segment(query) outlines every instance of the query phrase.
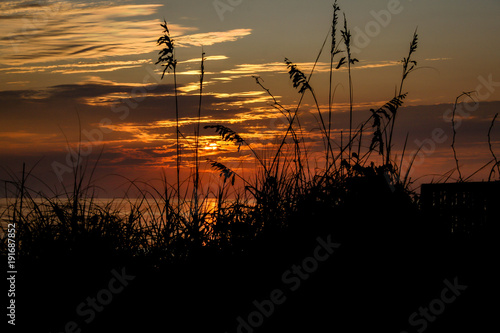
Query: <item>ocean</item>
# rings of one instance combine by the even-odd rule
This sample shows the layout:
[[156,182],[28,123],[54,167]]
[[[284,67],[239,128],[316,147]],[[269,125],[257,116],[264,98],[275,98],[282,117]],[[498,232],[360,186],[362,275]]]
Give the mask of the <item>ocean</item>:
[[[164,206],[163,202],[153,198],[143,199],[127,199],[105,198],[85,199],[86,204],[92,203],[95,207],[99,207],[107,211],[114,212],[123,217],[129,216],[133,209],[135,211],[138,209],[146,220],[160,216]],[[13,198],[0,198],[0,221],[2,229],[0,232],[3,236],[3,231],[12,219],[13,205],[16,204],[19,210],[20,201]],[[65,199],[56,199],[34,198],[29,200],[24,200],[22,212],[25,216],[33,213],[34,207],[38,207],[41,211],[50,210],[50,202],[64,203]],[[217,200],[213,198],[207,198],[202,203],[202,207],[204,211],[213,212],[217,205]],[[188,215],[190,207],[194,207],[194,203],[186,201],[183,207],[184,214]]]

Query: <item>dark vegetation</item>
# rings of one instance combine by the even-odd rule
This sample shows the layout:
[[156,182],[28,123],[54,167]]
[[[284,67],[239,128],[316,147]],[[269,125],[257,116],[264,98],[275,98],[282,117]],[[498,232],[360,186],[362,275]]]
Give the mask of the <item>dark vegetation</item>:
[[[251,149],[260,164],[255,181],[245,180],[235,171],[216,161],[209,161],[221,177],[216,206],[208,210],[204,204],[209,196],[201,193],[198,167],[194,172],[190,193],[181,196],[179,177],[176,184],[159,189],[136,183],[130,185],[141,190],[142,198],[130,202],[131,212],[125,216],[114,205],[97,205],[93,195],[92,170],[76,167],[73,188],[61,197],[45,197],[41,201],[25,184],[29,171],[8,184],[16,198],[3,217],[17,224],[18,264],[18,325],[25,332],[63,332],[67,322],[75,321],[84,332],[236,332],[238,315],[246,319],[255,308],[252,302],[268,299],[272,289],[282,289],[287,299],[255,332],[352,332],[375,331],[387,332],[416,331],[408,322],[408,316],[439,296],[445,279],[467,285],[468,289],[427,328],[427,332],[481,332],[498,314],[484,302],[499,280],[495,268],[496,234],[489,229],[464,236],[449,234],[442,219],[421,209],[419,195],[412,190],[409,170],[402,170],[403,156],[395,158],[393,132],[399,110],[407,95],[403,85],[418,64],[414,59],[418,43],[417,32],[412,38],[407,56],[402,61],[402,76],[395,97],[377,110],[371,110],[371,116],[355,128],[352,123],[352,83],[349,75],[351,103],[349,132],[345,143],[332,140],[331,118],[334,72],[345,65],[349,71],[357,62],[350,52],[350,32],[345,18],[337,42],[338,7],[335,3],[332,28],[329,113],[321,113],[310,79],[314,72],[306,75],[291,60],[285,59],[293,85],[302,98],[294,110],[285,109],[273,96],[276,107],[287,120],[288,126],[274,156],[262,159],[239,134],[221,124],[205,126],[241,149]],[[322,170],[310,171],[299,119],[300,105],[305,94],[311,94],[315,100],[326,162]],[[136,278],[88,323],[76,313],[77,306],[108,286],[114,268],[119,273],[123,268]],[[313,254],[319,236],[325,240],[329,237],[341,246],[292,292],[282,278],[284,272]],[[157,42],[165,47],[158,62],[175,75],[176,65],[174,43],[164,22],[164,34]],[[233,201],[226,199],[236,180],[243,182],[244,186]],[[203,62],[200,79],[200,113],[202,109]],[[176,107],[177,124],[183,109]],[[255,81],[272,96],[257,76]],[[179,147],[177,169],[182,167]],[[371,141],[364,146],[363,136]],[[199,120],[195,136],[200,134]],[[1,248],[7,248],[4,236]],[[177,148],[180,133],[177,127]]]

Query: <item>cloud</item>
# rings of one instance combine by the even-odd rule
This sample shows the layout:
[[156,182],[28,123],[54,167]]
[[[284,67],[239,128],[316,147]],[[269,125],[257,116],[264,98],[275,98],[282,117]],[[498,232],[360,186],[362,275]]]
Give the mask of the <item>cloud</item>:
[[190,35],[180,36],[175,39],[175,45],[179,47],[198,46],[209,46],[218,43],[235,41],[241,38],[251,34],[252,29],[233,29],[233,30],[217,32],[199,33]]
[[240,75],[244,74],[248,75],[265,72],[286,72],[286,64],[279,62],[270,62],[272,63],[252,64],[237,64],[235,68],[228,70],[224,70],[220,73],[225,74],[235,74]]
[[[56,85],[43,90],[24,90],[0,91],[0,99],[4,102],[0,115],[4,120],[2,130],[11,132],[14,127],[20,131],[25,130],[53,131],[54,124],[59,123],[66,127],[68,118],[74,118],[76,111],[80,113],[83,127],[89,124],[99,123],[102,118],[110,118],[117,119],[119,123],[125,122],[134,126],[166,126],[175,119],[173,84],[158,84],[118,83],[93,76],[89,76],[77,84]],[[264,94],[260,90],[230,94],[207,93],[203,96],[203,114],[207,122],[241,122],[251,119],[264,118],[256,115],[259,109],[251,110],[243,105],[254,102]],[[179,103],[182,107],[182,122],[186,127],[192,124],[197,114],[199,98],[196,94],[192,96],[180,94]],[[126,119],[118,119],[122,115],[119,107],[125,107],[128,111]]]
[[[160,84],[117,83],[94,76],[89,76],[79,83],[53,86],[42,90],[22,90],[0,91],[1,106],[0,111],[0,153],[4,161],[11,157],[16,161],[29,161],[32,156],[49,155],[48,165],[55,160],[64,163],[67,152],[67,139],[73,147],[79,140],[79,126],[82,131],[82,139],[97,138],[93,151],[97,154],[104,144],[105,150],[100,162],[108,172],[120,172],[124,166],[136,167],[171,166],[175,165],[175,106],[172,84]],[[265,92],[252,90],[238,93],[208,93],[203,96],[202,103],[201,125],[222,124],[237,132],[262,156],[272,156],[276,143],[288,127],[285,118],[268,104],[273,103]],[[432,137],[434,128],[442,128],[448,140],[436,145],[436,153],[426,159],[426,165],[448,153],[452,135],[451,124],[442,117],[452,105],[447,104],[405,107],[400,109],[395,132],[395,151],[401,148],[408,132],[407,156],[411,156],[421,143]],[[491,158],[487,149],[486,135],[492,118],[500,106],[500,102],[482,102],[479,109],[462,121],[457,138],[457,148],[461,161],[469,163],[471,156],[478,156],[478,160],[488,162]],[[179,95],[180,129],[183,134],[185,163],[191,163],[187,155],[192,153],[193,133],[198,111],[199,95]],[[232,167],[246,158],[248,164],[252,161],[247,148],[243,147],[240,154],[232,143],[222,142],[214,130],[202,129],[201,145],[216,142],[219,146],[218,151],[204,152],[202,156],[234,163]],[[317,111],[313,105],[303,104],[299,113],[302,132],[311,155],[322,151]],[[347,104],[336,104],[332,117],[332,134],[335,144],[340,143],[340,132],[348,133],[349,116]],[[370,116],[369,108],[380,106],[381,103],[361,103],[355,106],[354,123],[359,124]],[[369,146],[373,129],[369,123],[363,130],[364,147]],[[493,149],[498,152],[499,142],[497,132],[492,132]],[[134,97],[134,91],[144,87],[145,94]],[[325,117],[327,105],[320,105]],[[103,124],[99,124],[104,118],[110,120]],[[421,173],[428,170],[420,166]]]
[[[159,51],[156,42],[161,32],[160,21],[148,17],[156,14],[163,4],[118,4],[111,2],[76,2],[68,1],[32,3],[24,1],[11,1],[0,5],[1,12],[0,23],[0,65],[17,66],[65,60],[88,59],[95,59],[113,56],[136,55]],[[252,33],[250,29],[239,29],[217,32],[190,33],[198,29],[194,27],[188,27],[170,22],[169,28],[178,48],[219,43],[237,40]],[[116,66],[104,69],[93,68],[93,72],[112,71],[120,68]],[[65,70],[64,74],[81,72]],[[19,67],[15,73],[25,73]]]
[[[222,71],[221,74],[230,74],[247,76],[265,72],[284,73],[288,72],[287,65],[283,62],[268,62],[270,63],[242,64],[237,64],[234,68]],[[314,69],[314,73],[328,73],[330,70],[330,63],[322,62],[299,62],[294,64],[297,65],[298,69],[306,73],[308,73]],[[401,61],[380,61],[376,62],[362,61],[351,67],[352,70],[360,70],[382,68],[388,67],[401,66]],[[448,58],[436,58],[432,59],[424,59],[427,61],[442,61],[450,59]],[[339,72],[348,71],[345,66],[338,69]],[[228,78],[218,78],[220,81]]]
[[13,81],[9,82],[6,82],[6,84],[15,85],[25,86],[27,84],[31,82],[32,81]]
[[[139,5],[117,5],[102,3],[90,3],[63,1],[41,3],[40,6],[28,6],[22,2],[16,7],[6,5],[6,16],[14,16],[9,20],[9,24],[1,24],[0,33],[4,37],[0,39],[0,50],[2,51],[1,64],[13,65],[82,58],[97,58],[116,55],[145,53],[145,50],[154,50],[154,32],[158,30],[158,22],[154,20],[140,19],[135,18],[153,15],[162,5],[157,4]],[[175,26],[176,30],[184,32],[195,29]]]
[[[220,73],[224,74],[249,75],[266,72],[283,73],[288,72],[287,65],[283,62],[269,62],[271,63],[251,64],[237,64],[235,68],[227,70],[224,70]],[[330,70],[330,64],[325,62],[320,62],[316,63],[312,62],[299,62],[294,64],[305,73],[309,73],[313,68],[315,73],[328,73]],[[401,64],[399,61],[382,61],[378,62],[364,62],[352,67],[353,70],[370,69],[397,66]],[[344,71],[347,69],[342,67],[339,71]]]
[[439,58],[429,58],[423,59],[426,61],[444,61],[451,60],[454,58],[450,58],[443,57]]
[[10,15],[16,14],[21,15],[26,11],[32,8],[40,8],[48,5],[47,1],[39,2],[34,2],[30,0],[24,0],[20,1],[7,1],[0,3],[0,9],[3,14]]
[[[223,55],[215,55],[211,56],[206,56],[204,60],[204,61],[223,60],[229,59],[227,56]],[[179,64],[186,63],[197,63],[201,62],[202,59],[200,58],[192,58],[194,59],[190,59],[183,61],[178,61]]]
[[9,74],[41,73],[51,73],[72,74],[81,73],[104,72],[108,72],[126,68],[130,68],[139,67],[146,63],[150,63],[151,61],[147,59],[139,59],[141,60],[121,61],[106,61],[91,63],[86,63],[80,62],[67,64],[32,66],[15,66],[3,68],[0,68],[0,73]]

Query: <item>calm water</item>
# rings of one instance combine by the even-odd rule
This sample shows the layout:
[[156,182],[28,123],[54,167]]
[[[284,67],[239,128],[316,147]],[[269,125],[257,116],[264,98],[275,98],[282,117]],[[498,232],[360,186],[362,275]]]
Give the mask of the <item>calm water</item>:
[[[139,199],[132,199],[128,201],[123,199],[101,198],[91,200],[94,206],[102,208],[111,212],[116,212],[120,215],[125,217],[129,215],[133,209],[137,209],[139,206],[139,210],[146,220],[159,216],[164,206],[163,201],[156,201],[150,198],[145,200]],[[7,224],[12,213],[12,209],[8,209],[17,201],[13,198],[0,198],[0,220],[2,228],[6,228]],[[23,208],[23,214],[29,214],[32,210],[35,203],[42,211],[45,209],[49,209],[47,200],[42,198],[34,198],[32,203],[30,199],[29,201],[24,201]],[[216,199],[210,199],[205,200],[203,203],[204,210],[211,212],[216,208]],[[184,210],[186,215],[188,213],[190,202],[186,202]],[[65,202],[63,199],[57,202]],[[90,199],[86,201],[90,204]],[[19,206],[19,201],[17,203]]]

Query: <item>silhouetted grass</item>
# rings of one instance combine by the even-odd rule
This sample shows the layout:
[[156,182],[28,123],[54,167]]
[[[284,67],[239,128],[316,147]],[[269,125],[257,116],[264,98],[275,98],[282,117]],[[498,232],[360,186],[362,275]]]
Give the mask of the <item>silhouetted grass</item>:
[[[24,275],[19,288],[25,296],[19,298],[33,301],[20,309],[29,310],[31,321],[20,315],[25,327],[35,323],[39,330],[59,330],[75,316],[74,309],[85,298],[98,292],[106,284],[110,269],[125,267],[138,278],[91,323],[82,324],[88,331],[156,329],[161,328],[167,331],[234,330],[237,316],[250,312],[253,299],[264,299],[279,282],[262,276],[277,277],[314,248],[316,237],[331,235],[342,244],[338,259],[325,267],[317,285],[310,283],[303,293],[294,294],[289,304],[260,331],[281,331],[292,328],[310,329],[306,320],[295,325],[293,319],[301,316],[310,318],[309,324],[317,329],[328,321],[328,316],[337,314],[337,325],[344,328],[364,314],[372,324],[376,318],[378,302],[385,297],[402,307],[396,310],[400,317],[395,321],[388,317],[380,319],[384,328],[405,329],[405,320],[416,306],[406,298],[416,297],[433,285],[420,267],[435,271],[441,281],[445,274],[460,274],[472,278],[465,268],[456,272],[458,258],[443,266],[441,260],[453,250],[460,250],[446,234],[437,232],[432,220],[421,211],[418,197],[411,187],[410,169],[402,170],[406,141],[399,162],[393,155],[393,135],[396,116],[407,95],[403,90],[404,83],[417,64],[413,59],[418,39],[416,31],[411,41],[408,56],[402,60],[403,74],[397,95],[377,110],[372,109],[370,117],[356,127],[352,122],[353,88],[350,67],[357,62],[350,53],[351,36],[344,15],[344,28],[341,32],[346,54],[334,69],[334,56],[340,53],[340,44],[335,41],[339,7],[335,3],[332,30],[328,115],[324,116],[310,82],[313,71],[307,75],[288,59],[284,59],[293,85],[301,96],[295,110],[287,110],[256,77],[256,83],[273,98],[275,108],[279,110],[288,123],[274,155],[264,158],[258,155],[244,137],[223,124],[207,125],[204,129],[214,129],[222,140],[234,143],[239,151],[244,146],[250,149],[258,163],[254,179],[247,179],[218,161],[209,161],[222,178],[216,193],[200,191],[198,144],[202,103],[204,64],[202,55],[198,120],[195,130],[195,173],[185,182],[193,182],[193,190],[181,194],[179,128],[177,124],[177,183],[171,184],[163,177],[163,187],[157,188],[145,183],[129,181],[129,186],[140,192],[139,197],[121,199],[104,205],[97,205],[91,171],[85,186],[83,170],[75,170],[74,186],[61,196],[42,196],[25,185],[29,172],[9,183],[14,200],[2,216],[17,226],[19,269]],[[324,146],[325,166],[311,170],[298,113],[305,94],[311,94],[315,101]],[[349,135],[347,141],[334,142],[331,133],[333,72],[347,64],[349,73]],[[164,64],[166,70],[176,70],[173,43],[165,21],[163,35],[157,42],[166,46],[158,62]],[[340,300],[322,310],[307,295],[320,295],[325,293]],[[353,308],[360,305],[354,300],[367,292],[373,294],[358,314]],[[386,291],[363,289],[363,277],[372,285],[378,285]],[[465,260],[467,268],[477,258],[469,253]],[[235,179],[241,180],[243,187],[235,190]],[[176,98],[176,122],[181,117]],[[369,145],[364,145],[363,136],[371,136]],[[6,236],[2,235],[2,249],[6,248]]]

